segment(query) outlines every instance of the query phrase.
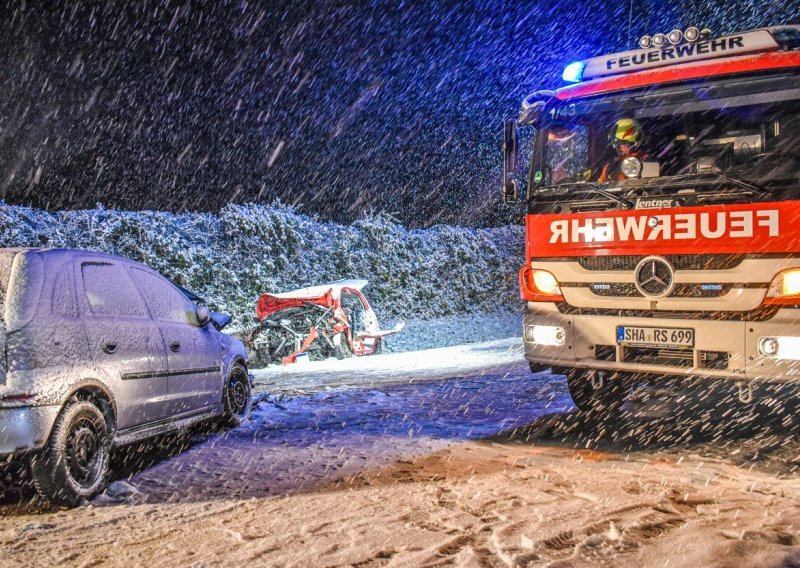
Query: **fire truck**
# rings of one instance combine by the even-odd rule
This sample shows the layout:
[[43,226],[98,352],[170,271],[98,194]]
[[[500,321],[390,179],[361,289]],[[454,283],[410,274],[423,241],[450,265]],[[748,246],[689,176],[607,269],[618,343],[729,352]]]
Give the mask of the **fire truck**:
[[504,121],[503,195],[506,202],[526,199],[526,261],[519,273],[521,296],[526,306],[523,323],[525,355],[533,372],[549,369],[566,376],[572,398],[581,410],[619,408],[632,387],[666,380],[731,386],[742,402],[752,401],[755,384],[787,384],[798,378],[800,363],[800,26],[780,26],[721,36],[697,27],[641,37],[638,49],[569,63],[562,74],[567,85],[553,91],[536,91],[524,99],[519,115]]

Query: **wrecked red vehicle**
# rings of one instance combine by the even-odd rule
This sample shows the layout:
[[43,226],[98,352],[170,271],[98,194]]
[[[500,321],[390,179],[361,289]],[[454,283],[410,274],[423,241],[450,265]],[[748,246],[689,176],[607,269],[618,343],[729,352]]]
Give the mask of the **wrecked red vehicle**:
[[252,359],[256,365],[266,365],[276,363],[295,363],[299,356],[307,356],[309,360],[318,361],[333,357],[340,359],[381,353],[383,338],[401,331],[405,324],[398,324],[394,329],[381,331],[375,314],[361,290],[369,283],[365,280],[352,279],[275,294],[264,293],[260,296],[256,309],[257,326],[247,337]]

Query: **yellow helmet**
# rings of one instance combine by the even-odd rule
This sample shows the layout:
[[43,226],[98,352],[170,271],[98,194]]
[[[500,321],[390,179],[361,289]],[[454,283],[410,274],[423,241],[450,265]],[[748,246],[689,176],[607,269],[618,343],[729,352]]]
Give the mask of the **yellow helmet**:
[[644,141],[644,134],[641,125],[635,119],[623,118],[615,122],[609,134],[610,141],[615,148],[621,144],[629,144],[636,148]]

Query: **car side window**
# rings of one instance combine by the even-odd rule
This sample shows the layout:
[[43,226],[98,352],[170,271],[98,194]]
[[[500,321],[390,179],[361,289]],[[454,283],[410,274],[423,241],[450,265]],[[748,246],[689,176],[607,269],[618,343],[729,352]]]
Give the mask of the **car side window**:
[[92,314],[98,316],[121,316],[147,318],[148,314],[145,304],[125,269],[119,264],[93,262],[81,264],[82,276],[86,298],[90,307]]
[[141,269],[133,268],[132,272],[135,280],[147,302],[154,320],[186,323],[194,325],[196,318],[196,305],[191,301],[166,279]]
[[69,263],[60,269],[55,278],[53,284],[53,291],[51,301],[51,312],[65,318],[73,319],[78,317],[78,308],[74,289],[73,274],[74,267]]

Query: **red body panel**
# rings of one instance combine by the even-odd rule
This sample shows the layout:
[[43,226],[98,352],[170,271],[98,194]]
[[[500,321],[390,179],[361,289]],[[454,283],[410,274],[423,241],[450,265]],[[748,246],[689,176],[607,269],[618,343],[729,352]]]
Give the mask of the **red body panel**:
[[[768,253],[800,253],[800,200],[780,202],[622,211],[612,211],[570,214],[531,214],[527,216],[526,241],[527,258],[614,255],[654,255],[689,253],[703,254]],[[653,217],[659,219],[659,228],[648,226],[648,220]]]
[[555,93],[558,100],[567,100],[575,98],[623,90],[723,75],[762,71],[800,66],[800,53],[795,52],[772,52],[721,59],[706,60],[613,76],[594,80],[562,88]]
[[307,299],[289,298],[281,298],[265,293],[261,295],[258,301],[256,309],[256,314],[259,319],[263,319],[278,311],[294,307],[301,307],[309,303],[315,304],[325,307],[338,307],[337,300],[334,296],[331,289],[322,296]]

